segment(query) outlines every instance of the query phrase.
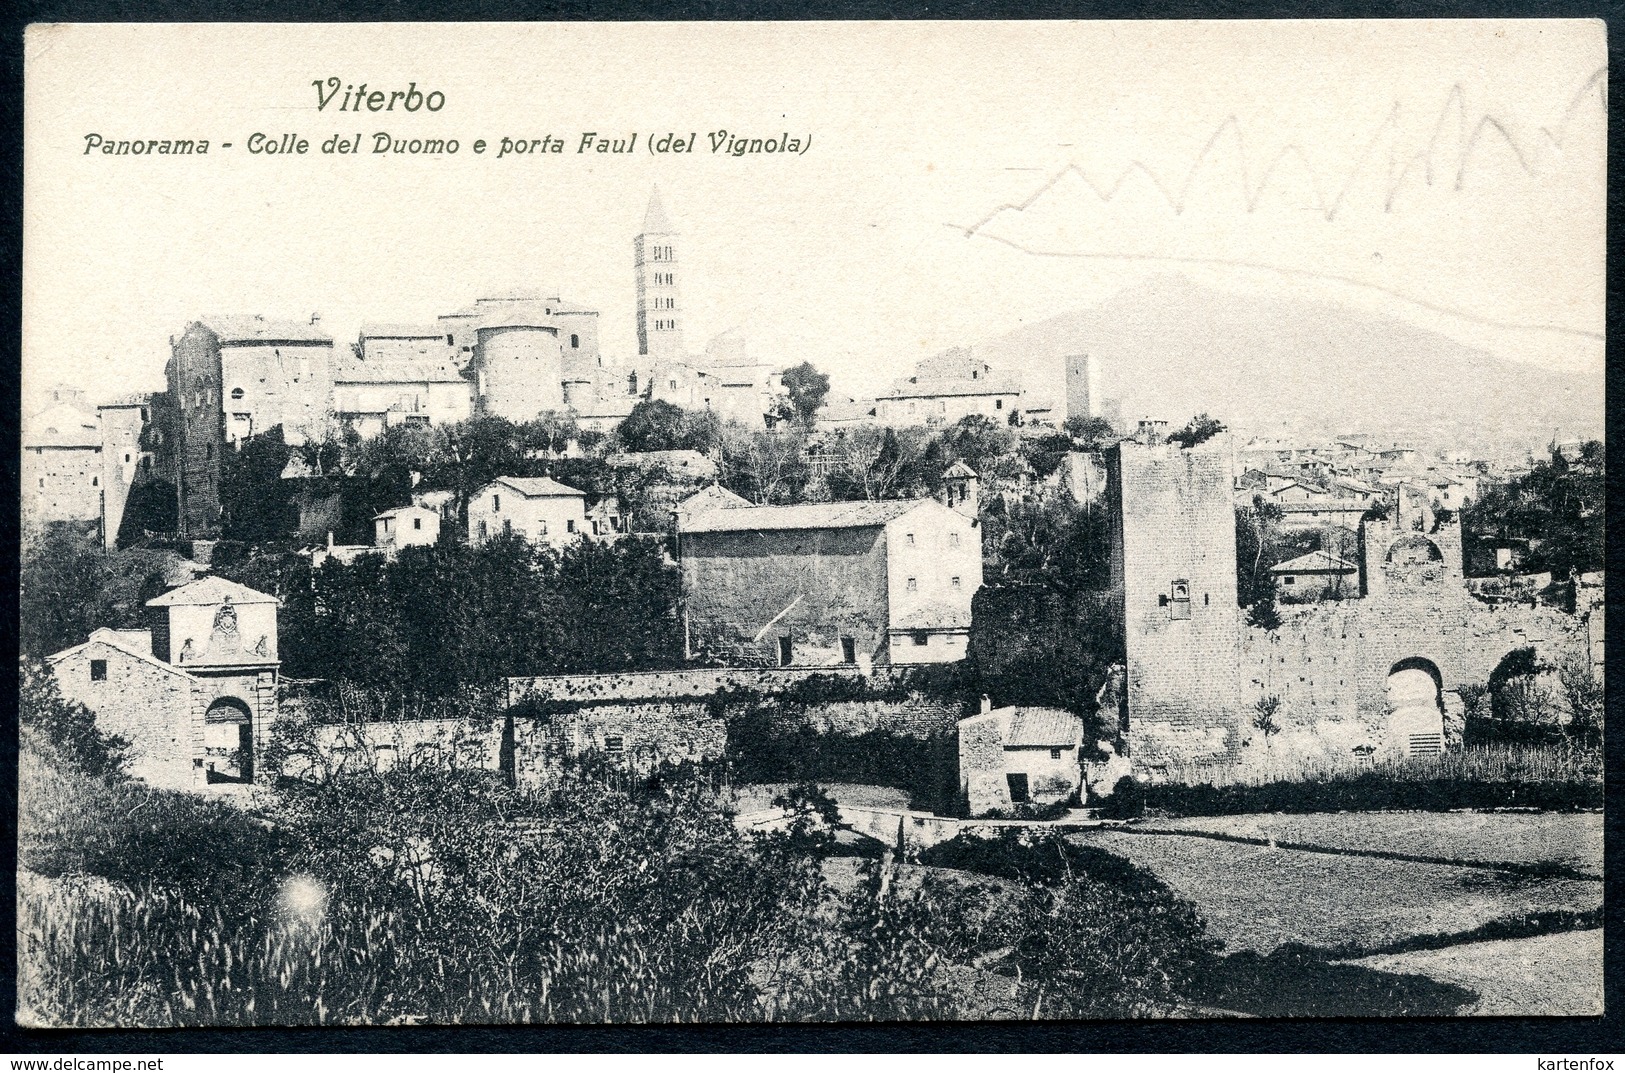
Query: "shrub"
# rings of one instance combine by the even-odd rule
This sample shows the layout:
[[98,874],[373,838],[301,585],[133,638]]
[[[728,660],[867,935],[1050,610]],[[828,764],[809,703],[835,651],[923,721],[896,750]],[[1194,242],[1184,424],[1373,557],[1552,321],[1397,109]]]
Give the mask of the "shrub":
[[1211,968],[1221,944],[1206,936],[1204,922],[1191,904],[1178,897],[1152,873],[1098,847],[1081,846],[1053,837],[1026,838],[1012,833],[992,840],[963,835],[922,852],[920,862],[1018,881],[1031,886],[1030,897],[1022,901],[1008,963],[1032,989],[1031,1016],[1072,1017],[1145,1016],[1169,1012],[1188,1000],[1198,980]]
[[1143,814],[1146,801],[1146,791],[1143,785],[1132,776],[1123,776],[1115,783],[1112,791],[1099,808],[1099,814],[1105,819],[1130,819],[1137,818]]
[[156,885],[207,904],[224,904],[246,909],[262,905],[289,861],[296,841],[293,833],[219,800],[127,782],[114,783],[63,767],[52,754],[25,746],[20,758],[18,844],[20,866],[44,876],[92,875],[133,887]]
[[21,660],[19,688],[19,723],[26,733],[38,736],[42,745],[53,752],[64,763],[86,774],[98,776],[116,776],[122,770],[127,742],[120,736],[103,734],[96,724],[94,713],[83,704],[66,700],[61,694],[55,675],[49,666],[39,660],[25,658]]

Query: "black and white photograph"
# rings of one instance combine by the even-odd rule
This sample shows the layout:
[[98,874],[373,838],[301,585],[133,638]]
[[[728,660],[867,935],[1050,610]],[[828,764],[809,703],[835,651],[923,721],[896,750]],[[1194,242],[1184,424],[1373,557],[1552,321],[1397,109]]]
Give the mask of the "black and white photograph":
[[1600,1017],[1603,1011],[1607,39],[1599,19],[1115,22],[35,23],[25,34],[15,1023],[25,1029]]

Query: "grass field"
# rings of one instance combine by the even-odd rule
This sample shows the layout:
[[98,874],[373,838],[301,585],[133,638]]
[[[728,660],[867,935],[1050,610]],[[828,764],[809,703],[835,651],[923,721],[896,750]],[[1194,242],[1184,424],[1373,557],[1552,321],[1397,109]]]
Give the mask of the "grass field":
[[1071,836],[1080,843],[1102,847],[1147,868],[1196,906],[1207,920],[1210,933],[1224,941],[1228,950],[1252,949],[1265,954],[1285,943],[1376,951],[1414,936],[1462,934],[1495,921],[1553,910],[1587,911],[1601,905],[1601,882],[1517,875],[1488,869],[1289,850],[1177,835],[1154,835],[1102,830]]
[[1255,814],[1238,816],[1145,820],[1138,829],[1212,833],[1249,838],[1259,838],[1333,849],[1349,849],[1448,859],[1478,863],[1557,864],[1597,878],[1602,878],[1604,834],[1603,816],[1599,813],[1446,813],[1400,812],[1372,813]]
[[1352,964],[1385,972],[1417,974],[1466,987],[1478,994],[1478,1000],[1457,1013],[1470,1016],[1586,1016],[1603,1014],[1603,931],[1596,929],[1518,939],[1466,944],[1442,949],[1364,958]]

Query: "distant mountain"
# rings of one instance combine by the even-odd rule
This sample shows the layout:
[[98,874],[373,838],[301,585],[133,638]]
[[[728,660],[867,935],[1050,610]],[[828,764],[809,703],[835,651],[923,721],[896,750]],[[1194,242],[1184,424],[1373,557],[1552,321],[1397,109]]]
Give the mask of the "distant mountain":
[[1206,288],[1178,275],[1155,277],[1092,309],[1067,313],[1016,330],[974,348],[978,357],[999,369],[1020,373],[1029,394],[1052,400],[1058,414],[1065,414],[1063,357],[1084,352],[1100,358],[1105,394],[1121,398],[1124,421],[1154,415],[1177,427],[1197,412],[1209,412],[1241,432],[1306,436],[1361,432],[1423,447],[1457,447],[1501,455],[1548,442],[1554,433],[1601,437],[1604,425],[1604,384],[1601,372],[1591,378],[1509,361],[1391,317],[1325,303],[1239,295]]

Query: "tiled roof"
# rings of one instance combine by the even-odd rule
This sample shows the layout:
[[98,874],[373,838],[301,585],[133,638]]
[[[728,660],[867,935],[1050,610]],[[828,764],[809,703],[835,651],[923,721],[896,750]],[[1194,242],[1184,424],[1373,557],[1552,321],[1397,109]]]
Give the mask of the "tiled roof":
[[1049,708],[1026,708],[1018,707],[1011,718],[1004,742],[1005,747],[1068,747],[1078,745],[1082,739],[1082,720],[1064,710]]
[[915,509],[930,500],[895,500],[891,501],[852,501],[784,506],[758,506],[706,511],[683,519],[679,527],[682,533],[861,528],[880,526]]
[[956,460],[943,474],[943,478],[974,478],[978,475],[962,460]]
[[222,343],[271,343],[275,342],[332,343],[332,337],[315,324],[292,320],[268,318],[256,314],[201,317],[198,322],[218,336]]
[[228,597],[236,604],[258,604],[279,602],[276,597],[217,576],[211,575],[180,587],[148,601],[147,606],[153,607],[207,605],[224,602]]
[[752,506],[748,500],[717,484],[712,484],[679,501],[675,507],[676,512],[687,515],[714,509],[735,509]]
[[1317,550],[1270,567],[1273,573],[1350,573],[1356,571],[1357,567],[1353,563],[1324,551]]
[[543,477],[497,477],[493,483],[505,484],[529,498],[550,497],[576,497],[585,498],[584,492],[545,476]]
[[97,409],[125,408],[146,406],[150,405],[153,392],[133,392],[116,396],[98,405]]
[[152,655],[150,648],[150,632],[145,631],[146,640],[144,645],[132,634],[136,631],[125,631],[108,628],[100,628],[93,632],[87,641],[51,655],[46,659],[47,663],[55,664],[91,645],[99,643],[105,644],[147,664],[185,679],[193,678],[189,673]]
[[374,516],[374,520],[389,517],[395,517],[405,515],[419,514],[436,515],[436,511],[426,507],[417,505],[407,505],[386,510]]

